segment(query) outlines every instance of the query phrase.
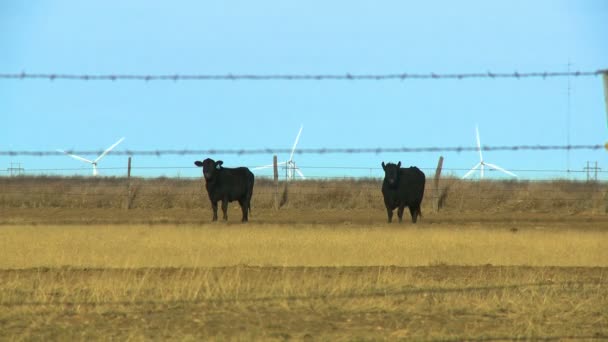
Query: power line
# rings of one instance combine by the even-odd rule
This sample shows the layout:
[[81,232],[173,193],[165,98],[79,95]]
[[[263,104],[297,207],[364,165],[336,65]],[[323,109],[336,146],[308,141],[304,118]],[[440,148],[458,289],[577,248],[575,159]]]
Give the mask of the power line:
[[52,73],[0,73],[0,79],[9,79],[24,80],[28,79],[59,80],[94,81],[234,81],[238,80],[257,81],[268,81],[272,80],[289,81],[315,81],[332,80],[336,81],[393,80],[429,80],[452,79],[460,80],[465,79],[509,79],[567,77],[590,77],[608,73],[608,69],[599,69],[594,71],[577,71],[557,72],[553,71],[535,72],[497,72],[455,73],[398,73],[376,74],[249,74],[127,74],[74,74]]
[[[295,154],[369,154],[392,153],[449,152],[463,152],[478,151],[478,147],[471,147],[459,146],[457,147],[394,147],[385,148],[381,147],[369,148],[305,148],[296,150]],[[258,149],[210,149],[192,150],[188,149],[176,150],[134,150],[112,151],[108,154],[133,156],[137,155],[144,156],[183,155],[235,155],[288,154],[292,152],[292,148],[260,148]],[[482,146],[481,151],[523,151],[527,150],[534,151],[561,150],[593,150],[608,149],[608,145],[595,144],[597,145],[522,145],[500,146]],[[19,151],[4,150],[0,152],[0,156],[56,156],[65,155],[65,153],[83,155],[99,155],[105,151],[100,150],[68,150],[64,152],[54,151],[27,151],[23,150]]]

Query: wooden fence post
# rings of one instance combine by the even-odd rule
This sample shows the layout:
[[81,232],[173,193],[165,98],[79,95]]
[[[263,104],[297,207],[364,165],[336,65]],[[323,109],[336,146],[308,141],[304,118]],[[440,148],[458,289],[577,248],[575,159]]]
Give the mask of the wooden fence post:
[[277,210],[279,209],[279,205],[278,184],[278,164],[277,157],[275,154],[273,157],[273,179],[275,191],[274,192],[274,209]]
[[441,196],[439,186],[439,181],[442,169],[443,160],[444,160],[443,156],[440,156],[438,162],[434,178],[434,192],[433,190],[434,198],[433,205],[435,212],[438,212],[440,208],[439,203],[441,199]]
[[130,155],[128,158],[127,179],[127,199],[125,207],[127,210],[131,209],[132,205],[133,195],[133,189],[131,183],[130,176],[131,178],[131,172],[132,158]]

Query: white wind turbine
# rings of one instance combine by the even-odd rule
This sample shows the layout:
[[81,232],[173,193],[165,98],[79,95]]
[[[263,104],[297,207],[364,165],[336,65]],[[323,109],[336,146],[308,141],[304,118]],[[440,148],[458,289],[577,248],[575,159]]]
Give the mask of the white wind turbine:
[[108,148],[100,155],[94,160],[90,160],[73,154],[67,152],[63,150],[58,150],[56,151],[64,153],[73,158],[84,162],[92,164],[93,170],[93,176],[97,176],[98,175],[98,171],[97,167],[100,160],[114,148],[124,140],[125,139],[124,137],[120,139],[115,143]]
[[480,158],[480,162],[478,163],[463,176],[462,179],[466,178],[479,168],[480,170],[480,179],[483,179],[484,175],[484,167],[486,166],[492,169],[497,170],[514,177],[519,177],[513,173],[494,164],[487,163],[483,159],[481,148],[480,141],[478,126],[476,124],[476,133],[477,149],[479,153]]
[[[296,172],[301,179],[306,179],[304,175],[296,165],[295,161],[293,159],[296,147],[300,137],[303,128],[302,124],[298,133],[292,148],[290,156],[287,161],[277,163],[278,166],[284,165],[286,172],[286,178],[289,180],[294,180]],[[254,168],[251,170],[257,170],[261,169],[272,168],[273,164]]]

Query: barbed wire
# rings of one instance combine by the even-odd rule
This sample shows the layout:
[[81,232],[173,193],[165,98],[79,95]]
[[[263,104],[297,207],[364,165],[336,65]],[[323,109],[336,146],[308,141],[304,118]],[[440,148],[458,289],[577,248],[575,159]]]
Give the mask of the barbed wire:
[[[549,188],[533,188],[512,186],[507,188],[492,188],[492,193],[512,194],[517,193],[535,193],[582,194],[597,193],[608,189],[607,185],[587,183],[590,187],[570,188],[565,190],[556,186]],[[344,179],[333,179],[334,183],[319,185],[319,183],[288,181],[293,191],[302,194],[311,194],[328,190],[351,190],[354,185],[350,183],[340,184]],[[0,188],[3,195],[16,192],[24,194],[40,194],[58,184],[47,185],[39,183],[30,184],[16,181],[12,183],[0,183]],[[83,184],[63,184],[62,193],[51,192],[50,194],[63,195],[73,194],[78,195],[93,195],[98,196],[113,195],[117,191],[121,192],[126,178],[110,178],[110,184],[105,185],[112,188],[107,192],[92,193],[86,192],[70,193],[71,189],[78,189],[84,186]],[[177,181],[187,181],[199,185],[204,185],[202,176],[200,177],[178,178],[157,178],[142,180],[138,179],[138,187],[145,189],[158,190],[157,187],[167,185],[164,181],[168,179],[173,185]],[[364,182],[369,184],[357,184],[357,189],[374,191],[380,189],[383,179],[369,179]],[[255,194],[274,194],[275,190],[269,184],[256,184],[257,188],[262,190],[256,190]],[[174,195],[190,196],[198,190],[192,190],[189,184],[174,186],[182,186],[190,190],[182,191],[173,190]],[[470,187],[471,181],[461,186],[455,178],[448,187],[456,190],[466,187]],[[424,191],[437,191],[433,184],[427,183]],[[474,184],[479,188],[483,187],[478,183]],[[476,193],[475,198],[479,198],[482,196]],[[66,180],[66,178],[58,178],[54,180]],[[66,181],[74,180],[67,177]],[[558,181],[550,180],[549,183]],[[85,180],[90,178],[80,178]]]
[[[477,147],[458,146],[454,147],[399,147],[349,148],[304,148],[296,150],[294,154],[369,154],[392,153],[413,153],[436,152],[457,152],[455,153],[478,151]],[[259,148],[257,149],[201,149],[193,150],[189,149],[141,150],[112,151],[107,154],[133,156],[137,155],[144,156],[183,155],[240,155],[283,154],[291,154],[292,148]],[[481,151],[536,151],[559,150],[593,150],[608,149],[608,145],[594,144],[596,145],[521,145],[499,146],[482,146]],[[81,155],[99,155],[103,153],[103,150],[66,150],[65,152],[57,151],[33,151],[21,150],[17,151],[7,150],[0,151],[0,156],[54,156],[65,155],[65,153]]]
[[[52,190],[51,194],[63,195],[70,194],[70,187],[83,187],[82,181],[89,182],[91,178],[85,177],[68,177],[52,176],[41,178],[6,178],[0,180],[0,187],[3,195],[13,192],[38,194],[50,189],[55,189],[60,183],[63,190],[59,194]],[[355,186],[360,190],[377,191],[382,182],[382,178],[348,179],[341,177],[329,177],[319,182],[293,181],[287,180],[292,190],[297,193],[306,194],[321,192],[328,190],[350,190]],[[492,187],[492,193],[559,193],[585,194],[601,192],[608,189],[608,184],[588,183],[579,183],[577,187],[569,187],[565,189],[559,186],[561,180],[550,180],[532,181],[531,184],[549,184],[551,188],[530,187],[530,183],[510,183],[508,187],[502,188]],[[166,177],[146,178],[133,177],[139,187],[152,191],[164,189],[167,184],[185,187],[189,190],[183,191],[173,190],[173,194],[189,196],[196,191],[189,188],[192,184],[203,185],[203,176],[189,177],[170,178]],[[113,191],[124,186],[124,184],[132,179],[124,177],[112,177],[108,178],[96,178],[96,184],[103,184]],[[444,178],[442,186],[457,189],[461,187],[471,187],[472,181],[461,183],[459,178]],[[256,189],[256,194],[263,193],[275,194],[274,185],[268,183],[256,183]],[[89,195],[108,195],[108,192],[98,192],[92,193],[85,191],[76,194]],[[425,185],[425,191],[432,191],[437,188],[428,181]],[[482,183],[474,182],[476,188],[483,188]],[[44,183],[50,180],[61,182],[58,183]],[[353,186],[352,181],[360,183]],[[480,194],[476,194],[474,198],[479,198]],[[189,183],[177,184],[184,181]],[[70,185],[69,181],[76,181]],[[265,179],[271,181],[271,177]],[[284,178],[281,182],[285,182]]]
[[489,71],[469,73],[397,73],[375,74],[277,74],[209,74],[75,74],[53,73],[0,73],[0,79],[15,79],[19,80],[32,79],[45,79],[51,81],[60,80],[95,81],[121,81],[125,80],[134,81],[230,81],[242,80],[253,81],[267,81],[271,80],[290,81],[315,81],[332,80],[336,81],[391,80],[409,80],[416,79],[420,80],[463,79],[505,79],[540,78],[544,79],[555,77],[587,77],[608,74],[608,69],[599,69],[594,71],[576,71],[558,72],[554,71],[532,72],[493,72]]
[[[508,169],[513,172],[536,173],[599,173],[608,173],[608,169],[598,168],[597,170],[593,169],[589,171],[582,169]],[[91,167],[48,168],[22,168],[17,171],[13,171],[9,169],[0,169],[0,172],[13,172],[25,174],[29,173],[74,171],[91,173]],[[381,172],[382,168],[379,166],[320,166],[298,165],[298,168],[303,170],[307,169],[332,170],[354,170],[362,172],[365,171],[376,171]],[[187,166],[131,166],[132,170],[200,170],[200,167],[194,166]],[[97,166],[98,171],[128,171],[128,166],[108,167],[101,167]],[[456,167],[450,168],[446,167],[442,167],[442,172],[455,172],[470,171],[470,168]],[[344,179],[346,176],[334,175],[306,175],[307,178],[333,178]],[[423,167],[419,166],[418,168],[425,171],[435,171],[437,167]],[[273,168],[268,168],[263,170],[252,170],[262,173],[266,172],[271,173]],[[179,176],[179,178],[185,179],[192,178],[198,179],[201,176]],[[278,166],[280,172],[286,169],[286,166]],[[248,165],[249,168],[254,168],[259,166]],[[486,172],[498,172],[490,169]],[[351,176],[358,179],[363,176]]]

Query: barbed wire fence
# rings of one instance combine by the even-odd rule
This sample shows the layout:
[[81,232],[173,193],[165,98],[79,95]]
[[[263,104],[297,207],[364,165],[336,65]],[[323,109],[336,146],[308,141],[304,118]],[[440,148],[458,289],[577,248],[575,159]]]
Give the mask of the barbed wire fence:
[[[297,165],[299,169],[325,171],[329,170],[346,172],[351,171],[360,172],[356,175],[350,175],[346,173],[339,175],[307,174],[306,178],[311,180],[338,179],[345,179],[374,178],[374,175],[364,174],[362,172],[379,172],[383,170],[379,167],[373,166],[327,166]],[[20,168],[20,175],[46,175],[76,173],[91,173],[91,167],[83,167],[55,168]],[[524,173],[549,174],[585,174],[590,172],[583,168],[581,169],[508,169],[513,172]],[[172,171],[179,172],[183,170],[187,171],[200,170],[198,167],[182,165],[164,166],[159,165],[153,166],[132,166],[132,171]],[[129,167],[125,166],[123,167],[96,167],[100,171],[119,171],[125,175]],[[442,167],[443,172],[466,172],[471,170],[468,168],[450,168]],[[432,167],[418,167],[422,170],[431,174],[436,170]],[[180,174],[177,178],[186,179],[197,179],[201,176],[185,176]],[[608,170],[598,168],[596,172],[599,174],[608,174]],[[10,167],[9,169],[0,169],[0,173],[11,173]],[[266,175],[259,171],[258,177],[271,177],[271,175]],[[249,164],[248,168],[254,168],[255,166]],[[282,166],[278,169],[283,170],[286,168]],[[268,172],[272,172],[271,168]],[[496,172],[491,170],[488,172]]]
[[[328,147],[316,148],[299,148],[293,152],[298,155],[309,154],[370,154],[393,153],[417,153],[450,152],[460,153],[473,151],[477,152],[479,148],[475,146],[464,146],[438,147],[382,147],[360,148],[332,148]],[[138,156],[191,155],[257,155],[288,154],[292,153],[292,148],[254,148],[252,149],[171,149],[137,150],[109,151],[108,155]],[[574,150],[588,150],[595,151],[603,149],[608,150],[608,142],[607,144],[567,145],[527,145],[481,146],[481,151],[542,151],[559,150],[563,151]],[[0,150],[0,156],[62,156],[66,153],[82,155],[101,155],[104,150],[76,150],[54,151],[32,150]]]
[[[455,153],[485,151],[507,151],[511,152],[534,151],[568,151],[577,150],[598,151],[604,149],[608,150],[608,145],[523,145],[501,146],[484,146],[478,147],[463,146],[441,147],[436,146],[426,147],[383,147],[361,148],[303,148],[295,151],[296,155],[315,154],[319,155],[334,154],[369,154],[378,155],[386,153],[437,153],[448,152]],[[154,157],[195,155],[200,156],[235,155],[239,156],[248,155],[266,155],[289,154],[293,150],[289,148],[255,148],[251,149],[165,149],[143,150],[124,150],[105,152],[101,150],[69,150],[65,151],[23,150],[0,150],[0,156],[14,157],[18,156],[35,157],[49,157],[66,156],[66,154],[79,155],[100,155],[104,153],[116,156],[150,156]],[[298,168],[313,170],[321,174],[309,174],[308,179],[335,179],[379,177],[380,166],[357,166],[298,165]],[[76,173],[89,171],[89,167],[71,168],[23,168],[20,163],[18,172],[12,167],[5,169],[0,169],[0,176],[5,175],[24,174],[35,175]],[[608,173],[608,169],[596,168],[591,167],[578,169],[514,169],[510,171],[538,174],[587,174],[588,179],[590,171],[596,176]],[[149,175],[150,171],[162,172],[175,171],[178,178],[189,178],[180,174],[183,170],[187,173],[198,168],[193,166],[159,165],[149,165],[145,166],[132,166],[133,171],[143,171]],[[104,167],[98,166],[97,170],[118,171],[126,175],[127,167]],[[460,168],[442,168],[448,172],[466,172],[470,169]],[[436,168],[419,166],[423,171],[431,173]],[[254,168],[260,165],[238,165]],[[264,177],[264,172],[255,172]],[[285,171],[286,166],[280,168]],[[336,175],[337,171],[343,174]]]
[[[442,147],[438,146],[422,147],[381,147],[359,148],[332,148],[328,147],[314,148],[303,148],[293,151],[297,155],[314,154],[318,155],[337,154],[369,154],[378,155],[388,153],[456,153],[484,151],[504,151],[511,152],[534,151],[599,151],[604,149],[608,150],[608,143],[604,145],[598,144],[574,145],[521,145],[499,146],[452,146]],[[57,150],[53,151],[39,150],[0,150],[0,156],[11,157],[23,156],[28,157],[49,157],[66,156],[66,154],[79,155],[99,155],[104,154],[118,156],[150,156],[154,157],[173,156],[210,156],[235,155],[239,156],[250,155],[267,155],[288,154],[292,153],[292,148],[251,148],[249,149],[180,149],[122,150],[106,152],[102,150]],[[310,175],[309,178],[314,179],[349,178],[374,177],[374,172],[379,171],[379,166],[363,166],[359,165],[343,166],[311,165],[298,165],[299,168],[313,169],[319,171],[354,171],[356,175],[343,174],[338,176],[334,175]],[[595,167],[587,170],[581,169],[513,169],[510,171],[530,173],[580,174],[592,172],[596,174],[606,174],[608,170]],[[72,168],[55,168],[51,167],[43,168],[25,168],[20,165],[18,174],[35,174],[77,172],[88,170],[88,167]],[[189,171],[198,168],[193,166],[157,165],[149,165],[147,166],[133,166],[133,170],[159,171],[173,170],[179,172],[183,170]],[[99,170],[126,171],[127,167],[100,167]],[[442,168],[446,171],[451,172],[469,171],[469,169],[461,168]],[[0,175],[7,174],[12,174],[12,168],[0,169]],[[418,166],[422,169],[430,172],[436,168]],[[254,168],[260,165],[245,165]],[[369,171],[368,175],[361,175],[365,171]],[[280,169],[286,169],[283,165]]]
[[[571,71],[495,72],[491,71],[460,73],[439,73],[435,72],[423,73],[383,73],[361,74],[346,73],[342,74],[252,74],[239,73],[215,74],[134,74],[113,73],[105,74],[49,73],[31,73],[23,71],[16,73],[0,73],[0,80],[45,80],[52,81],[59,80],[82,81],[224,81],[335,81],[437,80],[494,79],[543,79],[559,77],[594,77],[603,75],[604,83],[608,84],[608,69],[598,69],[596,70]],[[179,150],[138,150],[110,151],[114,155],[142,156],[185,155],[238,155],[291,153],[291,149],[287,148],[274,149],[270,148],[258,149],[209,149],[191,150],[187,149]],[[380,147],[372,148],[321,148],[299,149],[294,152],[299,155],[303,154],[372,153],[378,154],[385,153],[463,152],[472,151],[478,151],[477,147],[402,147],[384,148]],[[537,151],[560,150],[564,151],[608,149],[608,143],[604,145],[526,145],[504,146],[482,146],[481,151]],[[2,150],[0,156],[19,156],[57,156],[65,153],[57,151],[20,151]],[[103,150],[68,150],[66,153],[84,155],[100,155]]]
[[537,78],[542,79],[558,77],[593,77],[608,74],[608,68],[588,71],[571,71],[513,72],[494,72],[490,71],[465,73],[396,73],[374,74],[353,74],[349,73],[339,74],[217,74],[88,74],[50,73],[28,73],[24,71],[19,73],[0,73],[0,79],[17,80],[47,80],[51,81],[60,80],[83,81],[200,81],[324,81],[362,81],[407,80],[437,80],[494,79],[524,79]]
[[[382,81],[435,80],[500,79],[543,79],[561,77],[592,77],[603,76],[605,84],[608,77],[608,69],[582,71],[504,72],[438,73],[433,72],[429,73],[337,74],[230,74],[81,74],[59,73],[0,73],[0,80],[12,80],[23,81],[27,80],[68,81],[170,81],[174,82],[181,81]],[[527,145],[470,147],[466,146],[438,147],[412,147],[332,148],[328,147],[299,149],[294,152],[299,155],[306,154],[340,154],[423,153],[489,151],[572,151],[579,150],[597,151],[608,148],[608,144],[599,144],[575,145]],[[154,156],[158,157],[172,155],[176,156],[195,155],[258,155],[287,154],[291,153],[291,148],[256,148],[252,149],[168,149],[112,151],[108,154],[128,156]],[[82,155],[101,155],[104,150],[72,150],[64,151],[24,150],[1,150],[0,156],[20,156],[39,157],[62,156],[66,153]],[[11,190],[3,192],[5,196],[16,195],[52,195],[38,189],[33,188],[28,190]],[[25,172],[37,173],[71,171],[84,171],[84,168],[74,169],[49,168],[43,169],[30,169],[20,168]],[[166,166],[133,167],[142,170],[194,169],[194,167]],[[100,196],[99,193],[86,191],[76,192],[65,192],[72,196]],[[584,173],[584,170],[524,170],[528,172],[574,172]],[[365,167],[334,167],[345,171],[360,170],[370,170],[371,176],[373,168]],[[579,201],[579,197],[567,198],[546,197],[539,200],[552,200]],[[313,176],[308,177],[314,179],[346,179],[347,177]],[[307,166],[299,166],[305,168],[328,169],[333,167]],[[315,191],[325,191],[333,187],[317,187]],[[100,168],[100,170],[124,170],[125,168]],[[595,173],[608,173],[608,170],[595,169]],[[446,169],[446,171],[468,171],[468,169]],[[191,196],[190,191],[175,195],[182,196]],[[491,199],[476,195],[480,201]],[[200,177],[180,177],[186,179],[194,179]],[[433,168],[423,168],[429,171]],[[554,191],[561,194],[560,190]]]
[[[207,208],[208,204],[202,176],[184,177],[164,177],[142,178],[90,177],[90,169],[77,169],[86,172],[85,177],[0,177],[0,207],[37,208],[53,207],[72,208],[155,208],[161,209],[176,208]],[[608,185],[604,182],[571,182],[562,180],[522,181],[475,179],[464,182],[458,177],[444,175],[439,186],[434,182],[428,167],[424,202],[427,209],[441,204],[442,210],[473,210],[481,208],[488,210],[555,210],[559,208],[560,212],[590,210],[596,213],[608,213]],[[261,177],[257,176],[253,204],[255,208],[274,208],[279,192],[288,193],[287,208],[305,209],[309,208],[382,209],[381,177],[346,177],[308,176],[306,181],[292,181],[282,177],[278,189],[271,176]]]

